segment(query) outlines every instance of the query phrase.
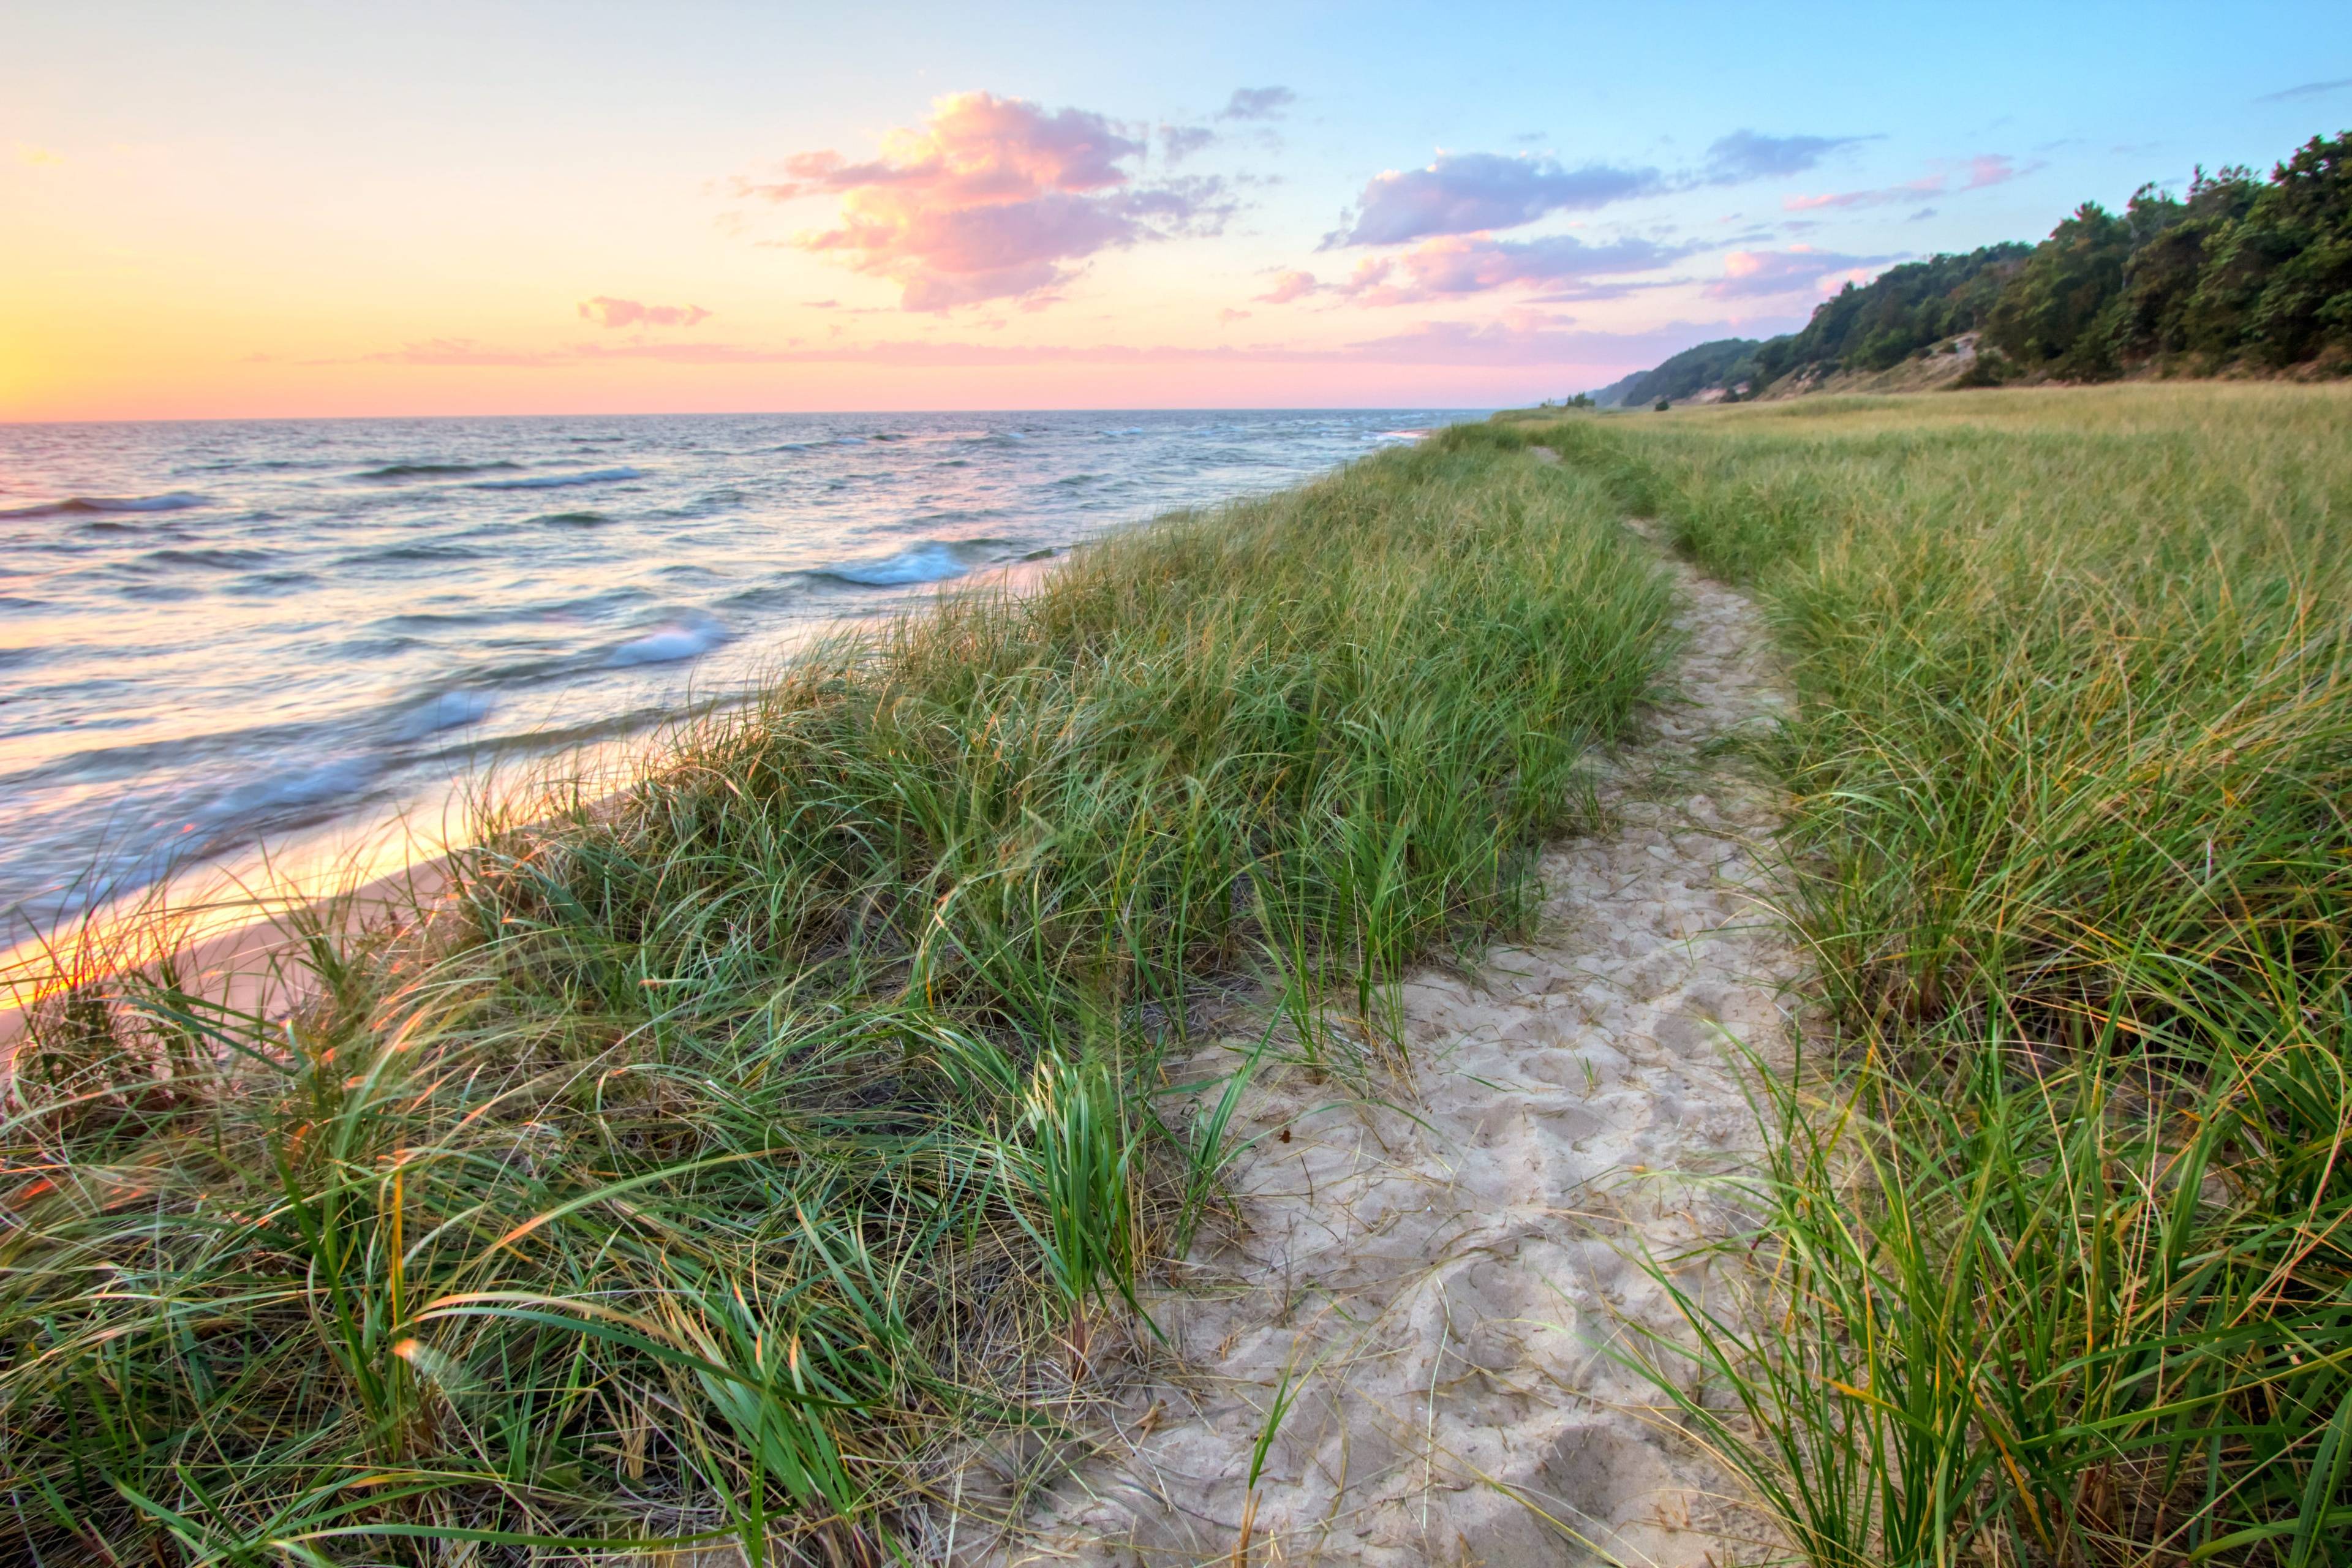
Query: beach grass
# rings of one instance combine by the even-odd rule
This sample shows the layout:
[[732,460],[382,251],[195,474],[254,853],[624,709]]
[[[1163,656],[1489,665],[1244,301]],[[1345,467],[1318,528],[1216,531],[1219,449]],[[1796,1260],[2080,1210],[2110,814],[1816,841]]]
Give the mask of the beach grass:
[[553,787],[491,804],[492,831],[450,860],[451,889],[418,920],[356,931],[321,921],[302,955],[309,1002],[289,1016],[236,1012],[152,966],[85,981],[42,1002],[12,1065],[0,1153],[0,1556],[26,1563],[477,1563],[571,1560],[705,1542],[760,1562],[870,1563],[943,1554],[942,1531],[987,1531],[1018,1503],[980,1462],[1062,1445],[1093,1386],[1152,1334],[1135,1301],[1214,1205],[1233,1097],[1181,1075],[1237,994],[1253,1022],[1227,1077],[1272,1048],[1330,1070],[1385,1047],[1381,992],[1411,960],[1474,950],[1532,918],[1536,850],[1590,820],[1587,751],[1623,731],[1674,648],[1667,577],[1618,526],[1608,479],[1536,467],[1512,430],[1473,426],[1367,458],[1314,485],[1140,528],[1085,550],[1032,594],[979,593],[817,651],[750,701],[683,729],[617,796]]
[[1727,1243],[1762,1281],[1741,1304],[1682,1296],[1693,1335],[1646,1348],[1661,1387],[1769,1507],[1795,1556],[1817,1565],[2334,1563],[2352,1560],[2352,388],[2196,384],[1793,402],[1670,416],[1515,422],[1652,516],[1696,563],[1758,594],[1785,655],[1799,706],[1763,756],[1789,784],[1787,907],[1818,958],[1835,1037],[1807,1075],[1766,1096],[1771,1161],[1742,1192],[1756,1226]]

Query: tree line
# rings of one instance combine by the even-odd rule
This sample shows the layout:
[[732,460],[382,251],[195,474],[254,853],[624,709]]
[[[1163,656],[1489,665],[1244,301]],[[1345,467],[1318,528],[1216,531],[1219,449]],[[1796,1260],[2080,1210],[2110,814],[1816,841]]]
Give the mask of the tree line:
[[1752,395],[1791,374],[1885,370],[1962,332],[1979,332],[1979,357],[1963,381],[1979,385],[2019,374],[2089,382],[2137,372],[2208,374],[2228,370],[2352,369],[2352,132],[2314,138],[2261,178],[2247,165],[2196,171],[2185,197],[2146,184],[2118,214],[2085,201],[2037,246],[2009,242],[1894,267],[1867,285],[1846,284],[1797,332],[1765,341],[1726,339],[1698,346],[1592,395],[1602,405],[1632,405],[1721,386],[1731,395]]

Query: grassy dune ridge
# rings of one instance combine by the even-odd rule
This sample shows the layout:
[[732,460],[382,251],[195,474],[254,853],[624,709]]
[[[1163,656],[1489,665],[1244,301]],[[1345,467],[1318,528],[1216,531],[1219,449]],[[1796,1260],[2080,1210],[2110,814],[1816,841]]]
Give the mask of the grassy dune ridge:
[[[1772,1286],[1748,1315],[1686,1303],[1701,1332],[1696,1357],[1748,1418],[1685,1402],[1816,1563],[2340,1562],[2352,1555],[2352,396],[2344,389],[2210,384],[1780,405],[1689,416],[1513,426],[1608,479],[1703,566],[1759,593],[1789,658],[1801,706],[1771,753],[1793,789],[1794,915],[1817,951],[1841,1032],[1830,1079],[1779,1099],[1773,1167],[1752,1192]],[[1684,1350],[1656,1346],[1670,1387],[1688,1387]]]
[[874,1561],[922,1541],[971,1443],[1013,1427],[1053,1433],[1142,1273],[1183,1250],[1225,1159],[1220,1116],[1177,1114],[1161,1058],[1221,988],[1255,984],[1287,1020],[1276,1048],[1314,1054],[1377,1040],[1380,988],[1415,955],[1475,946],[1530,917],[1534,850],[1590,816],[1580,757],[1624,727],[1673,648],[1665,575],[1618,527],[1607,482],[1527,462],[1510,432],[1471,427],[1272,498],[1169,520],[1087,550],[1032,596],[977,595],[823,652],[750,705],[674,738],[644,782],[614,800],[520,799],[484,845],[456,858],[453,899],[417,935],[320,933],[310,948],[318,1002],[289,1021],[238,1015],[138,973],[51,998],[10,1079],[0,1138],[0,1555],[29,1562],[437,1562],[523,1560],[532,1541],[735,1540],[751,1560]]

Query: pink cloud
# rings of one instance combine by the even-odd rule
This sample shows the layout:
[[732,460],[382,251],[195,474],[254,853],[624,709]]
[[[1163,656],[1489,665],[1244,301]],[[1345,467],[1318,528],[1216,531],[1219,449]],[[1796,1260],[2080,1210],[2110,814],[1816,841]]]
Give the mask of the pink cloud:
[[1326,284],[1306,271],[1283,272],[1260,302],[1281,304],[1316,294],[1337,294],[1364,305],[1389,306],[1462,298],[1509,288],[1539,288],[1589,298],[1591,279],[1653,270],[1687,255],[1693,247],[1630,237],[1594,245],[1571,235],[1511,241],[1481,235],[1441,237],[1393,256],[1360,259],[1346,280]]
[[1101,115],[1072,108],[1049,112],[1033,102],[968,91],[940,98],[924,126],[891,132],[877,159],[853,163],[833,150],[796,154],[785,162],[786,182],[741,185],[741,193],[778,202],[828,195],[840,199],[835,226],[795,236],[795,247],[839,258],[853,270],[896,282],[908,310],[941,310],[983,301],[1045,296],[1076,278],[1087,259],[1107,249],[1215,229],[1231,210],[1213,179],[1182,179],[1138,187],[1129,168],[1145,155],[1146,142]]
[[1793,211],[1862,207],[1914,200],[1927,195],[1960,194],[2006,183],[2038,169],[2041,165],[2018,166],[2007,156],[1988,154],[1968,159],[1955,165],[1948,163],[1916,180],[1890,186],[1848,192],[1790,195],[1783,199],[1783,209]]
[[1279,275],[1274,285],[1266,293],[1254,297],[1257,302],[1278,305],[1291,302],[1298,299],[1323,290],[1326,286],[1318,282],[1314,274],[1302,270],[1288,270]]
[[1345,290],[1366,304],[1394,305],[1464,297],[1512,287],[1571,288],[1595,279],[1650,271],[1687,255],[1691,248],[1630,237],[1595,245],[1570,235],[1517,241],[1480,235],[1436,238],[1378,263],[1361,267]]
[[2038,163],[2018,168],[2007,156],[1987,154],[1971,158],[1962,165],[1963,178],[1955,190],[1964,192],[2001,184],[2032,172],[2042,166]]
[[647,305],[635,300],[598,295],[578,305],[578,315],[604,328],[612,329],[639,325],[663,327],[692,327],[710,316],[711,312],[698,306]]
[[1724,278],[1706,287],[1704,293],[1713,299],[1764,298],[1802,292],[1830,292],[1847,280],[1864,282],[1893,258],[1853,256],[1818,250],[1800,244],[1785,251],[1734,251],[1726,258]]

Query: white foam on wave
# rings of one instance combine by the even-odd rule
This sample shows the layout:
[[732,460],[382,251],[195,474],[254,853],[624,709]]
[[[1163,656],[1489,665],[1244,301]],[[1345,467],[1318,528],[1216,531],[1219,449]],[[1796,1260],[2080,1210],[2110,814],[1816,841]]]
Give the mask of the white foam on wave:
[[0,518],[24,518],[79,513],[141,513],[171,511],[208,505],[208,498],[193,492],[176,491],[152,496],[119,498],[113,497],[73,497],[63,500],[0,510]]
[[288,812],[338,803],[362,794],[374,777],[375,768],[364,760],[352,758],[313,765],[285,769],[230,788],[215,800],[213,813],[225,823],[241,823],[257,819],[265,821]]
[[727,640],[725,629],[713,624],[690,626],[674,626],[662,628],[624,643],[614,648],[605,661],[608,667],[618,668],[679,661],[698,658]]
[[963,574],[970,568],[950,545],[934,541],[920,543],[878,560],[847,563],[816,570],[813,574],[864,586],[901,586],[944,580]]
[[470,488],[480,489],[543,489],[639,479],[647,477],[644,471],[635,468],[622,467],[565,474],[537,476],[520,479],[480,481]]
[[486,717],[496,704],[487,693],[459,689],[441,692],[405,713],[394,729],[398,740],[415,742],[443,731],[472,724]]

